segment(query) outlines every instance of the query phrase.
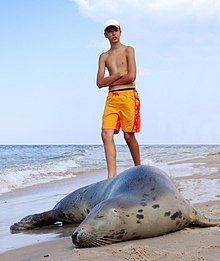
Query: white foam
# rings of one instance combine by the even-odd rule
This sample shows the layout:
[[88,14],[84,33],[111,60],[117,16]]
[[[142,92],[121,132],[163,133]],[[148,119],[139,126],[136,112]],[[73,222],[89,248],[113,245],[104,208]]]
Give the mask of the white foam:
[[[182,163],[180,164],[161,164],[160,166],[169,176],[174,178],[187,177],[186,179],[182,179],[177,181],[179,185],[178,186],[184,198],[188,199],[192,204],[214,200],[219,199],[220,187],[220,181],[215,179],[210,179],[208,175],[218,172],[218,168],[213,167],[209,167],[205,164],[197,163],[199,164],[191,163]],[[194,178],[196,176],[197,174],[197,178]],[[199,174],[200,178],[198,178]]]
[[148,158],[147,158],[143,160],[142,163],[144,165],[151,166],[155,166],[155,162],[152,160]]
[[161,167],[164,171],[168,173],[169,176],[174,177],[178,177],[191,176],[193,175],[195,170],[192,164],[183,164],[171,165],[163,164]]
[[184,163],[180,164],[174,164],[170,165],[166,164],[161,164],[160,166],[164,171],[168,173],[169,176],[174,177],[187,177],[199,174],[200,175],[210,175],[210,174],[218,172],[218,168],[203,166],[202,164],[188,163]]
[[22,170],[8,169],[4,173],[0,175],[1,176],[0,181],[0,194],[10,191],[13,189],[20,188],[37,184],[49,182],[53,180],[57,180],[70,177],[74,177],[76,172],[80,171],[80,166],[75,161],[71,160],[66,160],[64,161],[52,162],[48,162],[47,164],[40,166],[35,165],[35,166],[26,167]]
[[220,182],[219,180],[205,179],[190,179],[188,180],[183,180],[179,181],[179,186],[178,186],[184,198],[188,199],[192,204],[209,201],[215,200],[219,199],[220,193]]

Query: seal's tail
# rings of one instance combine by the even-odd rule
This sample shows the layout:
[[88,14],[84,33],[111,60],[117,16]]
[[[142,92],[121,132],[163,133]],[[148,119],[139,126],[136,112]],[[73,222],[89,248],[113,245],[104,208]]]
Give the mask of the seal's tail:
[[195,225],[202,227],[209,227],[220,226],[220,219],[214,218],[208,218],[201,214],[197,213],[194,220],[193,220],[192,224]]

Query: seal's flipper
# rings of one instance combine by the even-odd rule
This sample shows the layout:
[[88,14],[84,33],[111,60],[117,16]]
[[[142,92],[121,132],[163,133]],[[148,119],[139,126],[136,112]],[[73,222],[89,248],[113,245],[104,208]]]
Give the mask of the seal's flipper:
[[11,232],[12,231],[22,231],[32,229],[37,227],[50,225],[56,223],[54,222],[58,221],[56,217],[56,211],[52,210],[49,211],[48,211],[37,214],[27,216],[22,219],[17,223],[13,223],[15,224],[10,227]]

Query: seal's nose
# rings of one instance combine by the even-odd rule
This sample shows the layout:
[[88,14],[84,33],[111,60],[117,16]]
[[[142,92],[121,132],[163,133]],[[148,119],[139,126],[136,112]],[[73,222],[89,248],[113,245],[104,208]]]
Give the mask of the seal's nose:
[[74,244],[77,240],[77,238],[78,232],[74,233],[73,233],[72,237],[72,241]]

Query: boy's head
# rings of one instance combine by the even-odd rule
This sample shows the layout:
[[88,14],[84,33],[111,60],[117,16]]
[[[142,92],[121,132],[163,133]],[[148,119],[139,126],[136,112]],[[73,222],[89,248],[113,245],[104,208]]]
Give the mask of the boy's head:
[[116,29],[120,31],[121,31],[121,29],[118,21],[116,20],[111,19],[107,21],[104,28],[104,33],[106,34],[109,30],[113,30]]

